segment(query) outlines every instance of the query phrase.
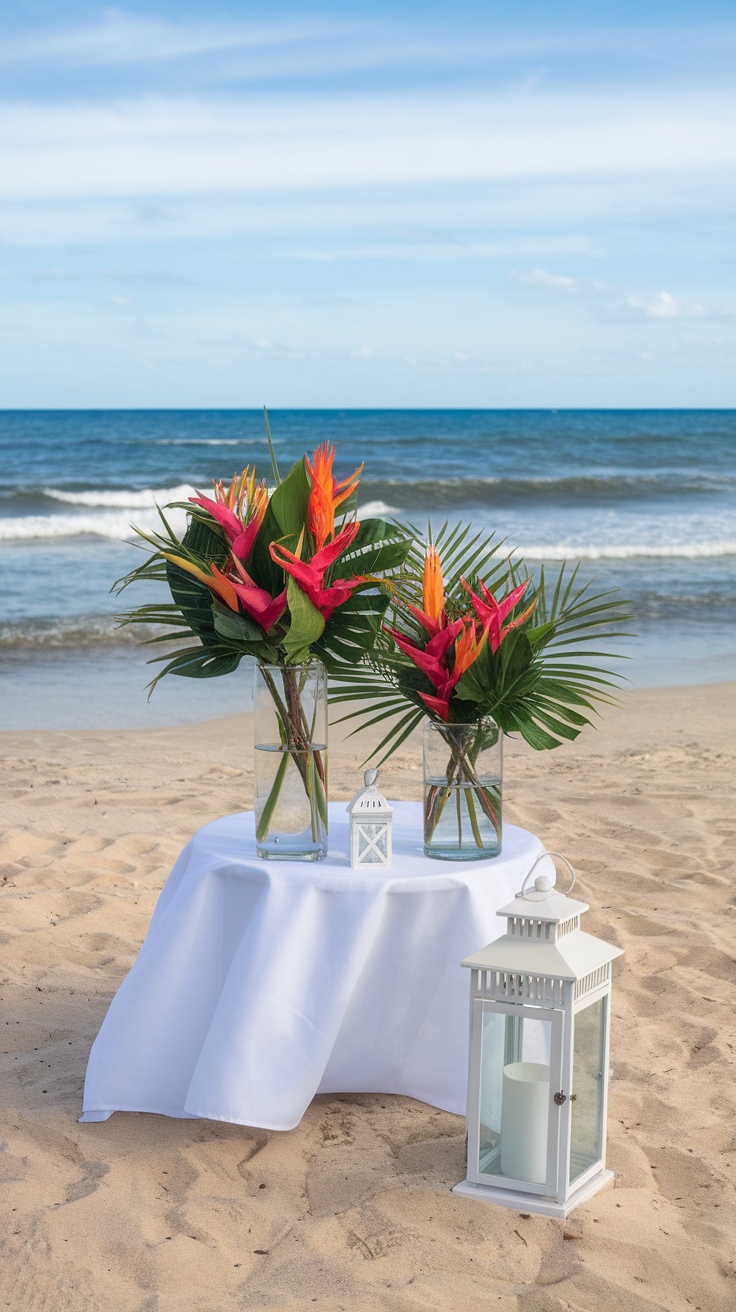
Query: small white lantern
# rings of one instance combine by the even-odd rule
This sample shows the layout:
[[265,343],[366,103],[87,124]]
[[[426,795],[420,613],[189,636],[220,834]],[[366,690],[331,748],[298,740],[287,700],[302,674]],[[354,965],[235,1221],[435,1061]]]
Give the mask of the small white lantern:
[[368,768],[364,775],[365,787],[358,792],[347,807],[350,818],[350,863],[352,867],[377,866],[386,867],[391,865],[392,853],[392,823],[393,809],[376,786],[377,770]]
[[[580,930],[580,916],[589,906],[555,890],[547,875],[538,875],[530,892],[525,891],[540,860],[560,854],[543,852],[534,864],[514,901],[497,913],[507,918],[507,933],[463,962],[471,971],[471,1019],[467,1122],[467,1177],[453,1192],[518,1209],[563,1217],[614,1177],[605,1167],[605,1144],[612,961],[623,951]],[[572,877],[568,895],[575,882],[575,872],[563,856]]]

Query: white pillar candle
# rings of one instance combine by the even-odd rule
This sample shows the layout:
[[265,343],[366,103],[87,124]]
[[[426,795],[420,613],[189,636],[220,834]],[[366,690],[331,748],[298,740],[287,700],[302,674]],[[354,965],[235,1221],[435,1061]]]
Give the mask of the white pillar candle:
[[518,1062],[505,1065],[503,1073],[501,1124],[501,1171],[507,1178],[536,1183],[545,1183],[547,1171],[547,1150],[550,1080],[550,1066],[533,1062]]

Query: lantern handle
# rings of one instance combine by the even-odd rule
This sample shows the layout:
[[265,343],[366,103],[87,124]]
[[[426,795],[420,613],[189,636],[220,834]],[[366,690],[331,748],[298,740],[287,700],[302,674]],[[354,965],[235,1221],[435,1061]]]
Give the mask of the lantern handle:
[[[517,896],[524,898],[527,885],[533,873],[540,861],[547,857],[560,859],[565,863],[571,876],[571,881],[566,893],[568,896],[576,882],[576,873],[569,860],[563,854],[545,850],[538,855],[526,876],[519,894]],[[557,887],[550,884],[549,889],[538,889],[539,892],[548,891]],[[540,879],[544,880],[543,875]]]

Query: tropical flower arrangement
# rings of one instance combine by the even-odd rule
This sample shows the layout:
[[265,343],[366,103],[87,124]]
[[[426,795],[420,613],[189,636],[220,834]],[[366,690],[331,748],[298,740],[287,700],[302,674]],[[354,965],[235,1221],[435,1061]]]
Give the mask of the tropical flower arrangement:
[[[319,857],[327,852],[326,671],[332,679],[331,701],[359,703],[342,721],[359,720],[355,731],[390,721],[374,753],[382,764],[425,719],[425,851],[462,858],[501,850],[501,752],[504,733],[518,733],[536,750],[554,748],[589,724],[597,703],[613,702],[616,679],[597,643],[620,635],[627,606],[612,592],[595,593],[564,566],[549,587],[543,569],[537,584],[493,535],[477,533],[469,525],[443,526],[435,536],[381,518],[357,519],[357,492],[363,465],[341,480],[333,474],[334,450],[327,442],[297,461],[282,480],[265,418],[272,466],[271,486],[249,466],[229,483],[215,482],[213,496],[197,495],[159,511],[162,527],[155,533],[135,532],[153,554],[116,584],[119,590],[144,580],[167,584],[171,598],[134,608],[120,617],[123,624],[164,626],[150,642],[185,641],[184,649],[153,659],[163,663],[150,688],[166,674],[202,678],[229,673],[247,654],[257,662],[256,729],[256,838],[261,855]],[[165,509],[187,511],[187,528],[181,537],[171,528]]]
[[[359,728],[394,720],[374,753],[384,762],[427,716],[434,730],[435,746],[425,744],[425,762],[441,745],[447,764],[425,777],[425,845],[428,851],[450,799],[454,797],[461,853],[463,822],[477,848],[487,849],[489,827],[499,851],[501,826],[500,734],[518,732],[535,750],[550,749],[576,737],[590,720],[596,702],[612,702],[615,676],[597,661],[602,654],[589,644],[620,635],[627,605],[612,592],[594,593],[563,566],[550,590],[543,572],[536,586],[521,564],[497,556],[501,546],[492,535],[473,534],[470,526],[443,527],[433,543],[412,530],[412,544],[399,579],[389,584],[392,599],[379,637],[355,675],[339,671],[333,701],[359,701],[362,706],[342,719],[360,718]],[[497,743],[498,768],[481,771]]]
[[217,676],[234,670],[246,654],[255,658],[270,695],[276,723],[276,741],[269,745],[279,759],[257,807],[257,841],[266,845],[288,772],[298,774],[307,807],[314,855],[324,854],[327,817],[327,789],[324,733],[318,731],[319,701],[309,694],[316,661],[336,675],[364,661],[378,636],[390,595],[380,578],[402,565],[410,545],[404,530],[379,518],[357,521],[355,495],[363,466],[339,481],[333,475],[334,449],[326,443],[297,461],[284,479],[280,476],[269,434],[273,481],[271,489],[249,466],[228,485],[214,483],[214,497],[198,496],[166,508],[188,511],[187,531],[179,538],[161,509],[162,530],[151,534],[136,530],[141,541],[154,549],[143,564],[117,582],[119,591],[143,580],[168,584],[172,600],[135,607],[120,617],[122,624],[167,626],[151,642],[189,641],[183,650],[156,659],[164,663],[151,688],[166,674],[200,678]]

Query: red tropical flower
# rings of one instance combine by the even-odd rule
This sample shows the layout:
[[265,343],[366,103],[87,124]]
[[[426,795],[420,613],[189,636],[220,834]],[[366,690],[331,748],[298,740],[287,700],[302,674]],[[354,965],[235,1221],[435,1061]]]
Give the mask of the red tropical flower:
[[[445,608],[444,585],[438,551],[431,545],[426,549],[423,573],[423,609],[419,608],[404,600],[403,604],[431,635],[424,646],[394,629],[386,628],[398,647],[426,676],[434,686],[435,694],[419,693],[426,706],[447,723],[449,719],[450,698],[460,678],[479,656],[489,636],[489,628],[483,623],[479,637],[477,622],[473,617],[465,616],[449,623]],[[454,645],[452,665],[448,665],[449,652]]]
[[324,588],[324,577],[327,570],[352,543],[359,529],[359,524],[354,522],[345,526],[329,545],[323,547],[315,553],[309,562],[301,561],[299,557],[280,543],[272,543],[269,548],[272,559],[294,578],[299,586],[325,620],[329,619],[335,609],[348,600],[354,588],[364,581],[363,576],[355,576],[348,580],[336,580],[330,587]]
[[268,506],[268,492],[264,480],[259,486],[255,485],[255,471],[247,467],[241,475],[234,478],[229,488],[225,489],[222,482],[214,483],[215,500],[203,497],[190,498],[191,502],[205,509],[220,524],[229,540],[234,556],[243,562],[248,559]]
[[[243,610],[267,632],[269,631],[282,615],[287,603],[287,592],[284,588],[277,598],[272,598],[268,591],[257,586],[250,577],[240,561],[233,554],[232,561],[232,570],[228,580]],[[232,577],[233,572],[238,574],[239,582]],[[220,571],[213,567],[219,576]]]
[[428,678],[440,695],[448,694],[452,687],[451,676],[446,664],[446,655],[455,638],[463,628],[463,620],[457,620],[430,639],[426,646],[422,647],[396,630],[387,627],[385,631],[391,635],[399,648]]
[[[432,637],[423,648],[394,629],[386,628],[398,646],[426,676],[434,686],[436,694],[418,693],[426,705],[440,715],[446,722],[449,717],[449,701],[456,683],[472,662],[463,649],[460,663],[457,654],[458,648],[462,642],[468,622],[461,618],[449,624]],[[455,663],[452,670],[448,669],[447,658],[453,643],[455,643]],[[481,640],[471,659],[478,655],[482,645]]]
[[256,586],[237,560],[233,557],[233,563],[240,577],[240,582],[228,576],[213,563],[209,564],[209,571],[174,553],[162,552],[163,557],[206,584],[215,595],[235,613],[239,613],[240,607],[268,633],[280,617],[286,606],[286,589],[273,600],[268,592]]
[[496,652],[507,634],[526,620],[536,604],[536,596],[522,614],[503,627],[503,622],[522,598],[528,587],[528,579],[519,585],[499,603],[483,582],[479,579],[479,586],[483,594],[483,599],[474,593],[464,578],[460,580],[471,599],[475,612],[487,633],[492,653]]

